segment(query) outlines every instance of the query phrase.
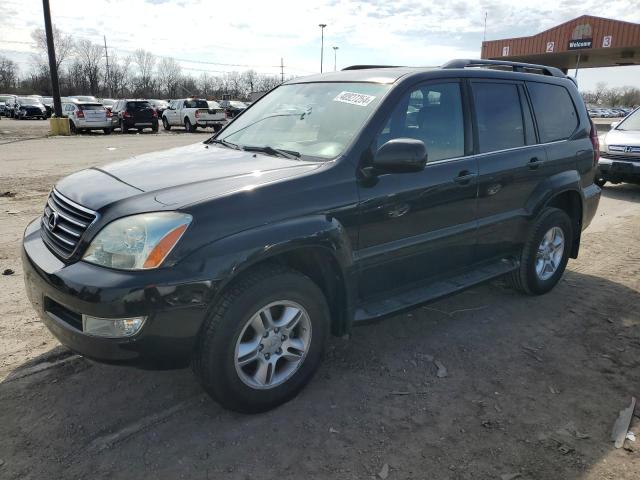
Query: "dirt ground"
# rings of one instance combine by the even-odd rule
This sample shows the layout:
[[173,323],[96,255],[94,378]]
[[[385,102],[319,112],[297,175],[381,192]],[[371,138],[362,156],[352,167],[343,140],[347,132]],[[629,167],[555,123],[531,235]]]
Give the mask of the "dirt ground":
[[[41,214],[46,195],[56,179],[78,169],[150,151],[188,144],[206,138],[205,134],[94,135],[27,140],[13,129],[11,134],[0,134],[0,195],[8,191],[16,194],[0,198],[0,272],[11,268],[15,273],[0,277],[0,479],[88,478],[107,479],[309,478],[364,479],[636,479],[640,478],[640,418],[634,417],[632,427],[639,439],[615,450],[609,434],[619,413],[640,390],[640,186],[606,186],[594,224],[585,232],[579,259],[570,261],[566,275],[556,289],[543,297],[529,297],[513,292],[496,281],[399,316],[355,330],[352,339],[332,339],[324,364],[313,381],[293,402],[268,413],[249,417],[225,411],[203,394],[189,370],[149,371],[103,365],[78,357],[59,345],[43,326],[25,297],[19,255],[21,233],[29,220]],[[434,359],[447,369],[446,376],[438,377]],[[0,121],[0,133],[11,121]]]

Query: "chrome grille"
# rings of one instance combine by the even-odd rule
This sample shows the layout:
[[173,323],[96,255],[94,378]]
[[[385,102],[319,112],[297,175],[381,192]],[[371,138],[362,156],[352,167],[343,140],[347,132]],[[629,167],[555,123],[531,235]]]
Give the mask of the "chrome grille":
[[54,189],[49,196],[44,211],[41,222],[41,227],[42,237],[44,241],[54,253],[63,258],[67,259],[74,253],[81,238],[85,231],[95,219],[98,214],[67,199]]

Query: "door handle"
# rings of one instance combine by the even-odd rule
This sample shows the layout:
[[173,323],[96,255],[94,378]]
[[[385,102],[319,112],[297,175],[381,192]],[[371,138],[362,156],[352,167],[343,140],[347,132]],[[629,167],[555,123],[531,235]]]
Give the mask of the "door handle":
[[477,174],[472,172],[468,170],[463,170],[455,177],[453,178],[454,182],[461,184],[468,184],[471,180],[477,176]]
[[537,169],[542,163],[538,157],[532,157],[529,161],[529,168],[532,169]]

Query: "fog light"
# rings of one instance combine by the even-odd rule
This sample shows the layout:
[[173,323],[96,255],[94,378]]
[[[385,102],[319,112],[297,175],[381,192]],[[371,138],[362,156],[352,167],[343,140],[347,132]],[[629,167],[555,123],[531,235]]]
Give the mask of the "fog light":
[[136,334],[141,329],[147,317],[115,318],[101,318],[86,315],[82,314],[83,332],[89,335],[108,337],[128,337]]

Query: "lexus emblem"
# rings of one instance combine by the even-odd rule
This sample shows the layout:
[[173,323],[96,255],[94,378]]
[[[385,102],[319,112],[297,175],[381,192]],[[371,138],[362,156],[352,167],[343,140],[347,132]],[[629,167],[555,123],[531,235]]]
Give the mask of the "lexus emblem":
[[626,154],[627,153],[631,153],[633,149],[633,147],[631,146],[626,146],[624,150]]
[[53,231],[56,227],[58,223],[58,213],[54,211],[53,210],[47,220],[47,223],[50,230]]

